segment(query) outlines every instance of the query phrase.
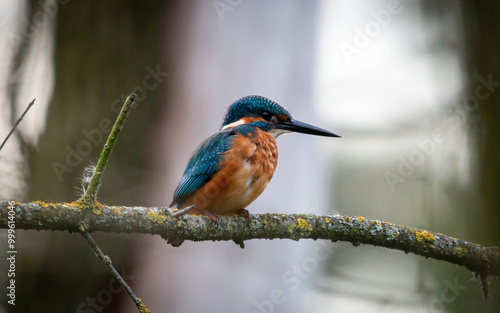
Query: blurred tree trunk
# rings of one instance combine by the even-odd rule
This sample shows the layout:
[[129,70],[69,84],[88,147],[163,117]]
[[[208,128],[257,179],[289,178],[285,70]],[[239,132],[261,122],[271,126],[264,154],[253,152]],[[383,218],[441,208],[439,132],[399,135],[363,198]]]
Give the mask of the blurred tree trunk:
[[[477,127],[473,126],[477,152],[475,161],[477,166],[479,195],[481,203],[480,208],[473,208],[477,213],[477,220],[476,224],[481,230],[482,234],[481,243],[492,245],[500,245],[500,229],[497,224],[500,217],[500,59],[498,54],[500,50],[500,40],[499,36],[500,26],[499,16],[500,12],[500,2],[492,1],[464,1],[464,22],[469,50],[467,55],[469,68],[470,88],[467,94],[479,97],[476,90],[479,84],[486,86],[480,91],[484,94],[489,91],[488,96],[480,100],[477,110],[471,112],[471,118],[477,120]],[[479,76],[490,82],[486,85],[475,78]]]
[[[130,187],[120,174],[126,172],[127,178],[135,181],[134,187],[139,185],[143,172],[135,170],[146,165],[143,153],[148,143],[145,136],[148,125],[157,108],[160,83],[154,88],[146,89],[145,84],[153,85],[154,81],[144,82],[144,77],[160,65],[160,55],[162,27],[158,11],[163,7],[160,1],[144,2],[130,1],[96,1],[70,2],[60,6],[57,13],[56,66],[56,87],[44,139],[40,144],[39,153],[32,153],[32,185],[31,199],[59,202],[73,200],[79,183],[78,178],[89,161],[96,161],[107,134],[101,122],[105,119],[114,120],[126,96],[133,91],[137,93],[139,110],[134,110],[133,116],[123,134],[127,137],[127,144],[117,145],[114,159],[104,178],[107,182],[100,192],[101,201],[106,202],[122,203],[131,201],[134,193],[129,192]],[[98,134],[103,135],[101,141]]]
[[[54,94],[49,113],[46,132],[38,148],[30,153],[30,161],[32,170],[30,199],[60,202],[74,200],[79,192],[74,188],[80,185],[79,178],[84,168],[91,161],[96,161],[107,134],[106,118],[113,122],[123,102],[120,95],[127,95],[134,90],[141,99],[121,135],[124,140],[117,145],[104,177],[99,200],[105,203],[135,204],[139,197],[147,166],[143,151],[148,144],[149,130],[148,126],[158,108],[160,89],[166,84],[165,80],[152,88],[154,81],[147,81],[149,88],[145,89],[144,78],[158,67],[163,70],[159,57],[161,45],[163,1],[95,1],[61,1],[54,11],[57,22],[55,38],[55,62],[56,80]],[[79,236],[61,232],[20,232],[18,244],[17,294],[15,312],[112,312],[121,290],[116,290],[109,272],[86,246]],[[121,274],[127,261],[128,237],[117,235],[100,234],[96,239],[103,250],[112,257],[115,266]],[[65,166],[58,174],[54,169],[55,162]],[[68,160],[69,151],[76,151],[77,155]]]

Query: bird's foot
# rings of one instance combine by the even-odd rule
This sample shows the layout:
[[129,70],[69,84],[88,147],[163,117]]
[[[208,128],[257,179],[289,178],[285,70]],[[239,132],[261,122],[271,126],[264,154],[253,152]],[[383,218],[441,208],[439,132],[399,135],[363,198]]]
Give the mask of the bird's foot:
[[210,212],[207,209],[205,212],[205,215],[211,219],[214,223],[217,223],[218,221],[218,215],[215,214]]
[[240,209],[236,211],[236,214],[243,216],[246,220],[248,225],[249,222],[250,224],[250,214],[248,210],[244,209]]

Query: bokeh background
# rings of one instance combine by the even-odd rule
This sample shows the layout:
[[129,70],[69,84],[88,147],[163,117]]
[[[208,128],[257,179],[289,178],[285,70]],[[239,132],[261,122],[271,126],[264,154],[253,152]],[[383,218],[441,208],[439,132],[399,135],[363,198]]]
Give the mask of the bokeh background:
[[[7,134],[15,120],[34,97],[37,102],[16,133],[0,153],[0,198],[23,201],[71,202],[79,196],[83,169],[98,158],[110,122],[114,120],[126,94],[138,93],[138,103],[127,122],[107,167],[99,197],[101,203],[121,205],[167,206],[191,152],[206,137],[218,129],[227,106],[242,96],[257,94],[269,97],[289,109],[294,117],[343,135],[342,139],[318,138],[296,134],[279,137],[280,161],[272,182],[261,197],[249,207],[250,213],[273,212],[357,215],[430,230],[486,245],[500,245],[500,62],[500,3],[493,1],[328,0],[320,1],[258,1],[232,0],[188,1],[2,0],[0,4],[0,138]],[[480,284],[466,269],[383,248],[319,241],[252,240],[242,249],[229,242],[184,243],[178,250],[169,246],[159,236],[96,233],[96,241],[152,312],[500,312],[500,282],[494,278],[490,283],[491,300],[483,301]],[[0,312],[136,312],[135,307],[79,235],[62,232],[17,231],[16,306],[8,305],[5,292],[0,295]],[[4,257],[0,260],[0,289],[5,290],[7,264]],[[1,231],[0,246],[6,251],[6,231]]]

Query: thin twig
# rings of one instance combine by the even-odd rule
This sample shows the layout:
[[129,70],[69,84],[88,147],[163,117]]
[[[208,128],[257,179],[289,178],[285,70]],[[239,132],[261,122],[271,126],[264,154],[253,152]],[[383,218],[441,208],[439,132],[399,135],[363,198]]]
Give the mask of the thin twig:
[[95,201],[101,180],[102,174],[105,168],[111,153],[119,134],[128,115],[134,103],[136,95],[133,93],[128,96],[119,114],[104,146],[96,166],[94,173],[91,178],[87,191],[83,196],[85,203],[89,205]]
[[172,212],[172,217],[176,218],[188,213],[197,206],[194,205],[192,205],[177,211],[173,213]]
[[95,251],[98,258],[101,259],[108,268],[114,278],[121,284],[123,288],[128,294],[134,302],[140,312],[150,312],[142,303],[140,299],[136,297],[132,290],[125,281],[120,275],[114,267],[110,258],[103,253],[93,238],[90,233],[84,230],[81,230],[81,234],[83,237],[90,245]]
[[9,133],[4,140],[0,146],[0,151],[1,151],[5,144],[13,133],[24,117],[30,108],[33,106],[36,99],[33,99],[29,104],[28,106],[22,114],[18,119]]

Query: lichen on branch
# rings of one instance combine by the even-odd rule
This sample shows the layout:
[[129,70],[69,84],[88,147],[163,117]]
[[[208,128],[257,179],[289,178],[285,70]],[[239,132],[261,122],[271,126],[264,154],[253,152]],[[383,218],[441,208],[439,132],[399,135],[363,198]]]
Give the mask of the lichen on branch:
[[[309,214],[266,214],[252,215],[249,224],[244,218],[236,216],[221,216],[217,223],[213,223],[209,218],[195,215],[174,216],[175,210],[162,207],[141,207],[107,206],[95,202],[91,210],[85,210],[83,202],[63,203],[46,203],[37,201],[29,203],[15,203],[16,227],[22,229],[78,231],[83,219],[88,232],[98,231],[124,233],[143,233],[157,235],[167,238],[176,238],[197,241],[220,240],[230,240],[240,243],[252,239],[321,239],[350,242],[354,245],[367,244],[394,249],[463,266],[482,277],[490,275],[500,276],[500,249],[496,247],[487,247],[441,234],[428,231],[365,218],[334,215],[325,216]],[[7,219],[8,201],[0,201],[0,228],[7,228]]]

